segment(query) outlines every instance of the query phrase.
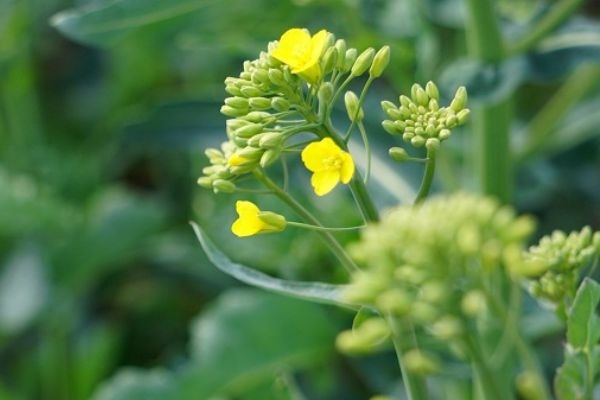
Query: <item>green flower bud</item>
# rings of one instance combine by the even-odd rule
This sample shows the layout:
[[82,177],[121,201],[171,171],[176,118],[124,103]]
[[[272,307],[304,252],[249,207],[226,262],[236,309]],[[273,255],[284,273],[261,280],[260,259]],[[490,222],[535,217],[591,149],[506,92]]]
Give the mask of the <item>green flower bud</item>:
[[429,101],[428,106],[429,110],[436,112],[440,109],[440,107],[437,99],[431,98]]
[[243,146],[239,146],[242,147],[248,146],[253,147],[261,147],[260,145],[260,141],[265,133],[259,133],[247,139],[246,144]]
[[268,71],[267,71],[263,69],[257,69],[253,71],[251,76],[251,80],[254,84],[259,85],[265,83],[269,83],[269,76]]
[[432,100],[436,100],[436,103],[439,99],[439,91],[437,87],[434,82],[430,81],[428,81],[425,89],[426,93]]
[[351,91],[346,91],[344,98],[345,106],[347,111],[348,117],[352,122],[360,122],[364,117],[364,113],[362,109],[359,105],[359,100],[356,94]]
[[334,47],[329,47],[325,52],[323,56],[322,62],[323,68],[322,66],[323,74],[327,74],[331,72],[335,67],[337,63],[338,55],[337,49]]
[[386,291],[377,297],[375,304],[381,311],[399,316],[406,315],[410,310],[412,303],[412,299],[405,291],[398,289],[391,289]]
[[269,109],[271,106],[271,99],[263,97],[253,97],[248,100],[248,102],[249,106],[254,109],[262,110]]
[[383,111],[387,114],[388,110],[391,109],[395,110],[398,108],[390,101],[385,100],[380,103]]
[[350,70],[353,66],[354,65],[357,58],[357,51],[355,48],[351,48],[347,50],[346,51],[344,59],[344,64],[342,70],[344,72],[346,72]]
[[466,105],[467,101],[467,92],[465,87],[461,85],[457,90],[453,99],[450,105],[450,108],[457,113],[464,109]]
[[444,301],[447,297],[448,293],[451,289],[447,287],[447,285],[440,281],[428,281],[422,285],[419,291],[419,299],[425,301],[429,303],[439,303]]
[[261,90],[254,86],[243,86],[240,90],[243,96],[248,97],[257,97],[262,95],[263,93]]
[[230,170],[233,175],[243,175],[253,171],[256,167],[256,163],[251,162],[244,164],[230,167]]
[[389,327],[383,319],[375,317],[364,321],[359,327],[350,331],[345,331],[338,335],[336,339],[336,346],[340,351],[357,354],[370,352],[371,351],[389,337],[390,332]]
[[381,124],[384,129],[387,132],[393,135],[396,135],[401,133],[396,127],[394,121],[387,120],[383,120]]
[[411,99],[404,95],[400,95],[399,97],[399,101],[401,105],[402,106],[408,108],[413,104],[413,101]]
[[461,309],[463,313],[467,316],[472,317],[478,317],[486,311],[487,307],[487,302],[484,293],[478,290],[471,290],[464,295],[461,302]]
[[268,232],[278,232],[284,230],[287,225],[286,219],[281,215],[273,212],[267,211],[260,211],[257,216],[263,222],[268,225]]
[[284,75],[282,71],[278,69],[269,69],[268,74],[270,82],[277,86],[287,86],[287,83],[284,77]]
[[263,131],[263,126],[259,124],[254,123],[242,127],[234,131],[235,136],[245,139],[247,139]]
[[470,114],[470,110],[468,109],[463,109],[457,113],[456,117],[459,125],[466,123]]
[[408,127],[406,131],[403,133],[402,138],[404,141],[410,143],[411,141],[415,136],[414,132],[407,130],[411,127]]
[[319,102],[320,105],[324,105],[329,104],[333,97],[334,93],[334,88],[332,83],[328,82],[325,82],[320,86],[318,94]]
[[267,123],[271,122],[275,119],[274,118],[270,113],[262,111],[252,111],[242,117],[244,120],[255,123]]
[[410,141],[411,144],[416,147],[421,147],[425,144],[425,140],[423,137],[419,136],[414,136]]
[[216,149],[212,148],[207,148],[204,153],[212,164],[216,164],[225,162],[226,161],[224,156],[222,152]]
[[248,146],[247,147],[240,149],[236,152],[237,155],[244,158],[244,159],[251,160],[255,160],[259,159],[262,155],[263,153],[263,149]]
[[217,179],[212,183],[212,187],[215,193],[231,193],[235,192],[236,188],[235,184],[232,182],[227,180],[221,179]]
[[243,109],[244,108],[235,108],[228,105],[223,105],[220,110],[221,113],[226,116],[235,118],[236,117],[240,117],[244,116],[248,113],[248,109],[247,108]]
[[334,47],[335,46],[337,54],[336,68],[342,70],[344,70],[345,60],[347,48],[346,42],[342,39],[338,39],[335,43]]
[[259,142],[259,146],[266,149],[273,148],[280,146],[285,136],[282,132],[276,131],[278,132],[270,132],[264,133],[261,137]]
[[413,101],[418,105],[423,106],[427,106],[429,102],[429,98],[426,92],[425,91],[419,84],[416,83],[412,85],[411,92],[411,96]]
[[420,375],[429,375],[434,373],[439,370],[439,362],[431,355],[427,354],[420,350],[414,349],[407,352],[404,356],[404,364],[407,369],[411,372]]
[[213,179],[211,177],[205,176],[201,176],[203,177],[198,178],[197,183],[201,186],[208,189],[212,188],[212,183]]
[[441,141],[445,140],[449,138],[451,134],[451,131],[448,129],[443,129],[439,131],[438,137]]
[[425,147],[430,151],[434,151],[440,148],[440,143],[439,139],[435,138],[428,138],[425,143]]
[[390,46],[383,46],[375,55],[372,64],[370,68],[369,73],[372,77],[377,78],[382,75],[383,72],[389,63],[390,57]]
[[285,111],[289,110],[290,105],[288,100],[282,97],[273,97],[271,100],[271,107],[275,110],[279,112]]
[[375,50],[369,47],[360,54],[354,63],[351,69],[351,75],[356,77],[360,76],[369,69],[372,63],[375,54]]
[[247,111],[248,109],[248,99],[247,99],[243,97],[229,97],[224,100],[226,105],[234,108],[241,109]]
[[459,319],[455,317],[449,316],[444,316],[437,320],[432,326],[432,333],[440,339],[445,341],[454,339],[461,335],[464,331],[463,325]]
[[266,151],[265,151],[260,160],[260,166],[264,168],[272,164],[279,159],[280,155],[280,150],[276,149],[270,149]]
[[234,96],[242,96],[242,93],[239,87],[234,85],[228,85],[225,87],[225,91],[230,94]]

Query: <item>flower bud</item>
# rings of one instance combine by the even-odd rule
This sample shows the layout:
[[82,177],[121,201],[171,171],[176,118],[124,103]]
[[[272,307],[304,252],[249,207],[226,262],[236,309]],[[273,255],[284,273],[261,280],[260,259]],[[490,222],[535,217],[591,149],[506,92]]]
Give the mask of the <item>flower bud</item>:
[[274,119],[270,113],[262,111],[252,111],[247,114],[243,116],[243,119],[250,122],[257,123],[267,123]]
[[434,335],[441,339],[445,341],[454,339],[463,333],[463,327],[459,319],[451,316],[444,316],[434,322],[431,328]]
[[453,99],[449,107],[457,113],[465,108],[467,101],[467,92],[465,87],[461,85],[457,90]]
[[336,52],[337,52],[336,68],[342,70],[344,69],[347,46],[345,40],[341,39],[338,39],[335,43]]
[[391,313],[395,315],[400,316],[407,314],[410,309],[412,302],[412,300],[408,294],[404,291],[400,289],[391,289],[386,291],[380,295],[376,299],[376,306],[384,312]]
[[276,132],[268,132],[263,134],[260,139],[259,144],[260,147],[265,149],[277,147],[281,144],[284,138],[284,134],[278,131]]
[[351,75],[357,77],[361,75],[365,72],[371,67],[375,54],[375,50],[372,48],[368,48],[362,52],[358,57],[353,65],[351,69]]
[[234,96],[242,96],[242,93],[239,87],[235,85],[226,85],[225,90],[228,93]]
[[260,211],[257,216],[263,222],[268,225],[267,230],[263,229],[264,232],[278,232],[284,230],[287,225],[286,219],[281,215],[273,212],[267,211]]
[[207,148],[204,153],[209,160],[213,164],[221,163],[225,161],[225,158],[222,152],[216,149],[212,148]]
[[344,59],[344,64],[342,70],[342,71],[346,72],[350,70],[353,66],[357,58],[357,51],[355,48],[351,48],[347,50],[346,51]]
[[236,188],[235,184],[232,182],[228,180],[221,179],[217,179],[212,183],[212,187],[215,193],[231,193],[235,192]]
[[221,113],[226,116],[235,118],[236,117],[240,117],[246,115],[248,111],[246,108],[246,110],[232,107],[227,105],[223,105],[220,109]]
[[470,317],[476,317],[482,314],[487,308],[485,295],[481,291],[477,290],[471,290],[464,295],[461,302],[461,306],[462,312],[466,315]]
[[388,150],[390,156],[394,161],[398,162],[402,162],[406,161],[410,159],[410,157],[406,151],[406,150],[400,147],[393,147]]
[[519,397],[525,400],[536,400],[545,399],[546,395],[542,389],[544,382],[540,382],[538,376],[534,371],[527,370],[522,372],[517,376],[516,381],[516,386]]
[[347,91],[345,94],[344,99],[347,112],[350,121],[355,122],[360,122],[364,117],[364,113],[362,109],[359,104],[359,100],[355,93],[351,91]]
[[264,97],[253,97],[248,100],[248,102],[249,106],[253,109],[263,110],[268,109],[271,107],[271,99]]
[[387,120],[383,120],[381,124],[385,131],[393,135],[397,135],[401,133],[397,128],[394,121]]
[[242,94],[246,97],[255,97],[260,96],[264,93],[262,91],[254,86],[243,86],[240,90]]
[[465,124],[468,119],[470,112],[470,110],[468,109],[463,109],[457,113],[456,117],[459,125]]
[[323,56],[322,63],[323,74],[327,74],[331,72],[335,67],[337,62],[338,56],[337,49],[334,47],[329,47]]
[[420,350],[414,349],[407,352],[404,356],[404,364],[407,369],[411,372],[420,375],[427,375],[432,374],[439,370],[439,362],[430,355],[425,353]]
[[280,154],[280,150],[276,149],[270,149],[266,151],[265,151],[261,158],[260,159],[260,166],[264,168],[274,163],[279,158]]
[[411,144],[416,147],[421,147],[425,144],[425,140],[423,137],[419,136],[414,136],[410,141]]
[[427,95],[430,96],[428,97],[437,101],[439,100],[439,91],[437,87],[434,82],[430,81],[428,82],[427,82],[425,90]]
[[242,127],[234,131],[235,136],[245,139],[247,139],[263,131],[263,126],[260,124],[253,123]]
[[372,64],[370,68],[369,73],[372,77],[377,78],[382,75],[383,72],[389,63],[390,57],[390,47],[386,45],[380,49],[374,56]]
[[411,94],[412,100],[416,103],[421,106],[427,106],[429,102],[429,98],[426,92],[425,91],[419,84],[416,83],[412,86],[411,90]]
[[440,143],[439,139],[435,138],[428,138],[425,143],[425,147],[430,151],[434,151],[440,148]]
[[325,82],[320,86],[318,94],[319,104],[325,105],[329,103],[332,99],[334,94],[334,88],[332,83],[330,82]]
[[289,110],[290,105],[288,100],[287,100],[283,97],[273,97],[271,100],[271,107],[276,111],[280,112]]
[[448,129],[443,129],[439,131],[438,137],[441,141],[445,140],[449,138],[451,134],[451,131]]
[[259,85],[265,83],[269,83],[269,78],[268,71],[263,69],[255,69],[252,73],[251,79],[254,84]]
[[286,86],[287,84],[286,80],[285,80],[283,72],[281,70],[271,68],[273,69],[269,69],[268,74],[270,82],[277,86]]
[[408,97],[404,95],[400,95],[399,97],[399,101],[401,105],[407,108],[410,107],[411,104],[413,104],[413,101]]
[[207,176],[203,176],[199,178],[198,177],[197,184],[201,186],[208,189],[212,188],[212,183],[213,179],[211,177]]

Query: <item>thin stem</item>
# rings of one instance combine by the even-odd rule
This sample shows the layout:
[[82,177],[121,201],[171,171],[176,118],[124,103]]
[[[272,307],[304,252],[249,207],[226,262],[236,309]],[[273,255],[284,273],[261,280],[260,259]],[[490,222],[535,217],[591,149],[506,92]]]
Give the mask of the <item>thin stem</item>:
[[286,221],[287,225],[316,231],[328,231],[332,232],[345,231],[353,231],[364,228],[365,225],[349,227],[326,227],[317,225],[313,225],[302,223],[291,221]]
[[407,392],[408,400],[425,400],[429,399],[425,382],[422,376],[420,376],[409,371],[404,364],[404,360],[403,358],[406,351],[416,347],[413,339],[403,331],[398,320],[393,317],[389,317],[388,322],[391,328],[392,336],[392,340],[401,372],[403,382]]
[[367,92],[375,78],[370,75],[364,86],[362,90],[358,100],[358,105],[355,114],[351,120],[351,123],[343,137],[345,142],[348,143],[353,129],[356,124],[357,118],[360,113],[362,105]]
[[[298,215],[311,224],[317,226],[322,226],[322,224],[307,210],[291,196],[287,192],[283,190],[263,173],[262,171],[256,170],[255,173],[256,178],[272,191],[278,197],[294,210]],[[351,273],[360,270],[341,245],[330,232],[324,231],[316,231],[323,238],[325,242],[344,267]]]
[[368,136],[362,121],[358,123],[359,130],[365,147],[365,151],[367,160],[365,175],[364,182],[366,186],[370,177],[371,171],[371,163],[372,155],[368,138]]
[[427,149],[427,157],[425,170],[423,178],[421,184],[420,188],[414,201],[414,204],[418,204],[426,198],[430,190],[433,180],[435,170],[436,160],[436,150],[432,148]]
[[552,7],[548,13],[541,19],[537,23],[534,27],[529,29],[525,35],[512,46],[508,50],[509,55],[516,55],[532,48],[548,34],[556,28],[572,14],[583,1],[584,0],[563,0]]
[[471,359],[473,363],[473,367],[479,380],[480,384],[479,386],[485,400],[502,400],[499,389],[496,384],[496,380],[493,375],[480,348],[479,344],[474,341],[469,335],[466,335],[464,341],[465,344]]
[[[479,185],[482,192],[488,195],[493,195],[503,202],[509,202],[511,197],[512,181],[510,160],[509,133],[512,107],[510,98],[496,104],[473,109],[473,124],[477,147],[474,153],[476,156],[474,169],[479,172]],[[491,0],[469,0],[466,2],[468,15],[466,32],[470,56],[486,63],[498,63],[506,57],[501,33],[494,8],[495,2]]]

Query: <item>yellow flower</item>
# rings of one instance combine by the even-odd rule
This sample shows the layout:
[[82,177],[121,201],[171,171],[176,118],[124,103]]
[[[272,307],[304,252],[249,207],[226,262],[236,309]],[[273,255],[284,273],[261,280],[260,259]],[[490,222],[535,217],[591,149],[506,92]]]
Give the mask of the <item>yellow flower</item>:
[[345,184],[349,182],[354,173],[355,166],[352,157],[346,152],[337,146],[331,138],[325,138],[320,141],[311,143],[303,150],[301,156],[306,168],[312,172],[311,183],[317,195],[322,196],[330,192],[340,181]]
[[322,73],[320,66],[320,58],[324,50],[328,37],[328,31],[322,30],[311,37],[309,32],[305,29],[293,28],[287,31],[282,35],[276,48],[272,50],[271,55],[278,60],[286,64],[291,68],[291,72],[299,75],[309,82],[314,83],[318,82],[321,77]]
[[257,234],[282,231],[285,227],[287,223],[284,217],[276,213],[261,211],[254,203],[247,201],[236,201],[236,210],[239,217],[233,224],[231,229],[234,234],[239,237],[245,237]]
[[227,161],[228,165],[233,167],[242,165],[250,161],[250,160],[244,157],[234,153],[234,154],[231,155]]

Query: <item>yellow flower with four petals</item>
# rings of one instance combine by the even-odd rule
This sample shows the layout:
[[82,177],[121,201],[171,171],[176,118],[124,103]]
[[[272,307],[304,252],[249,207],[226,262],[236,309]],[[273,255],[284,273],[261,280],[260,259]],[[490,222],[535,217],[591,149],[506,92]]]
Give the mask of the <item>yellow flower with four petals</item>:
[[320,141],[311,143],[303,150],[301,154],[302,160],[308,170],[312,171],[311,183],[317,195],[322,196],[328,193],[340,182],[345,184],[349,182],[354,174],[355,166],[352,157],[338,146],[334,142],[331,138],[325,138]]
[[292,28],[285,32],[281,37],[276,48],[271,51],[271,55],[276,59],[286,64],[291,68],[291,72],[299,75],[310,83],[316,83],[321,79],[322,73],[320,65],[320,59],[327,43],[329,33],[325,30],[321,30],[312,37],[307,30],[298,28]]

